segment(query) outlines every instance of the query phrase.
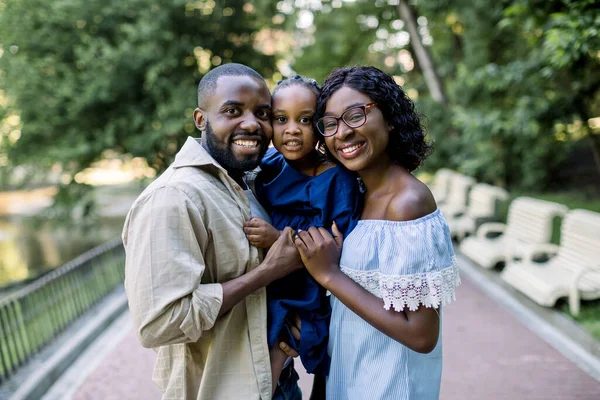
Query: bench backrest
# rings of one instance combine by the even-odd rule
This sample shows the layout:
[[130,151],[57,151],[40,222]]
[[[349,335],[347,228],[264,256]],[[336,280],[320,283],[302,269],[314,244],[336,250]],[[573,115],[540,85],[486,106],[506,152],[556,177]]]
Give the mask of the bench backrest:
[[545,243],[550,242],[552,236],[553,218],[562,216],[568,211],[567,207],[561,204],[527,197],[519,197],[512,201],[509,207],[506,231],[505,233],[510,237],[529,243]]
[[448,194],[450,187],[452,178],[455,173],[454,171],[446,168],[441,168],[436,172],[434,176],[434,180],[432,186],[432,191],[437,200],[441,200],[445,199]]
[[474,178],[464,175],[455,172],[451,179],[450,187],[446,202],[446,204],[458,205],[466,208],[469,192],[471,188],[475,183]]
[[497,215],[497,205],[499,201],[507,201],[509,196],[507,191],[503,188],[482,183],[480,183],[473,186],[469,194],[468,208],[467,212],[470,216],[475,218],[480,217],[493,217]]
[[600,265],[600,213],[594,212],[587,210],[578,209],[567,212],[562,224],[560,244],[558,255],[562,261],[575,265],[588,268]]

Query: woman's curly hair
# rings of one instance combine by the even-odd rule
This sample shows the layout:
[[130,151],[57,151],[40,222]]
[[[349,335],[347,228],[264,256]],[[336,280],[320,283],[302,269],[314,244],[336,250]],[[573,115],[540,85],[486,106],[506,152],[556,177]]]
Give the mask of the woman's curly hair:
[[331,72],[322,85],[317,106],[317,117],[322,117],[325,112],[327,102],[334,92],[345,86],[363,93],[370,97],[383,114],[385,120],[392,128],[389,134],[389,140],[387,151],[392,161],[411,171],[417,169],[428,155],[432,152],[433,146],[425,141],[425,132],[421,122],[421,116],[417,113],[413,102],[391,76],[374,67],[368,66],[357,66],[336,69]]

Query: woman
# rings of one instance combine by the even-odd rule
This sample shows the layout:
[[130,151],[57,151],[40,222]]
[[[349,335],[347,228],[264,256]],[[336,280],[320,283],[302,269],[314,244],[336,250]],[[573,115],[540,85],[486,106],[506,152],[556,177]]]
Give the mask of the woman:
[[454,298],[454,290],[460,281],[447,225],[427,187],[410,173],[420,165],[432,148],[425,142],[421,122],[412,102],[390,76],[373,67],[353,67],[334,70],[323,84],[317,108],[317,128],[323,136],[330,155],[348,169],[357,172],[365,188],[364,208],[357,226],[344,241],[335,224],[332,228],[333,236],[325,229],[312,227],[295,235],[295,242],[309,273],[332,294],[332,313],[328,351],[331,357],[331,366],[327,384],[327,399],[437,399],[439,395],[442,360],[440,307]]

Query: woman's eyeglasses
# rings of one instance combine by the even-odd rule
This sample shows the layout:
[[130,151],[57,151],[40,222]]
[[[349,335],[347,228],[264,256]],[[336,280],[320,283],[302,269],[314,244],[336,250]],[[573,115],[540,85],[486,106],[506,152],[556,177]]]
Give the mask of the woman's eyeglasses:
[[355,106],[348,109],[339,117],[327,116],[321,118],[316,121],[316,126],[319,132],[325,137],[334,136],[337,132],[340,119],[350,128],[357,128],[365,124],[367,117],[367,110],[377,105],[376,103],[369,103],[367,104]]

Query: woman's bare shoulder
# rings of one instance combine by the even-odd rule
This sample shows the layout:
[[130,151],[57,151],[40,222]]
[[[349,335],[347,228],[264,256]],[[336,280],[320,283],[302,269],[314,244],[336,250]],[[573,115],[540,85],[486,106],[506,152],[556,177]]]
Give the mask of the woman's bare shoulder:
[[437,205],[431,192],[427,186],[415,178],[408,181],[403,190],[397,193],[390,202],[386,211],[387,219],[394,221],[405,221],[414,220],[423,217],[432,213],[437,209]]

